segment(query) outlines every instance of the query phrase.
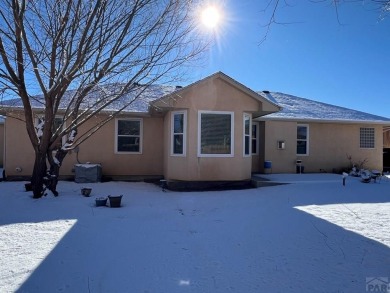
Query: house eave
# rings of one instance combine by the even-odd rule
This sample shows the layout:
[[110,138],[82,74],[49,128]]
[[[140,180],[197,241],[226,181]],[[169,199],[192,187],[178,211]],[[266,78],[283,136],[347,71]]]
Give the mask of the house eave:
[[277,112],[279,111],[261,111],[257,112],[253,112],[252,115],[252,119],[259,119],[264,116],[267,115],[272,114]]
[[259,117],[255,119],[258,121],[279,121],[294,122],[321,123],[342,124],[362,124],[379,125],[390,126],[390,121],[386,121],[364,120],[358,120],[336,119],[325,119],[303,118],[296,117],[286,118],[275,118]]

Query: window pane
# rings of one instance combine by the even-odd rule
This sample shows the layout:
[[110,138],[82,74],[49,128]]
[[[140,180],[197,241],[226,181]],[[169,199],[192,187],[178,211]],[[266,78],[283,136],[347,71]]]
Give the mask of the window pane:
[[176,154],[183,154],[183,135],[181,134],[177,134],[173,136],[173,153]]
[[139,138],[137,137],[118,137],[118,144],[117,142],[119,152],[138,152],[140,151]]
[[297,141],[297,154],[307,154],[307,142],[305,141]]
[[122,120],[118,120],[118,135],[140,135],[140,121]]
[[303,126],[298,126],[297,129],[297,139],[307,139],[307,127]]
[[53,131],[55,131],[62,126],[63,120],[62,118],[56,117],[54,120],[53,127]]
[[174,117],[174,133],[183,133],[184,125],[184,114],[175,114]]
[[201,114],[201,154],[231,154],[231,114]]
[[245,134],[250,135],[250,121],[249,117],[245,117]]
[[257,138],[257,124],[253,124],[252,127],[252,138],[255,139]]
[[257,126],[259,125],[255,124],[252,124],[252,154],[257,154],[258,150],[257,149]]
[[249,155],[250,153],[250,147],[249,149],[250,145],[250,136],[248,135],[249,136],[245,136],[245,155]]
[[252,154],[256,154],[257,152],[257,141],[254,139],[252,139]]

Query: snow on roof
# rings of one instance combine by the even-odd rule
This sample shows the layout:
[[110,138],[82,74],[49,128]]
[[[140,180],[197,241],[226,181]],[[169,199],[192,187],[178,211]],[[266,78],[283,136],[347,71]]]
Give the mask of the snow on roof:
[[281,111],[261,117],[267,119],[273,119],[290,120],[288,119],[331,121],[360,122],[385,123],[390,123],[390,119],[388,118],[350,109],[315,101],[286,94],[277,92],[272,92],[265,91],[258,93],[271,101],[275,102],[282,107]]
[[[122,96],[103,109],[106,111],[117,111],[123,108],[122,112],[144,113],[148,112],[150,102],[154,101],[162,96],[167,95],[176,90],[176,86],[158,85],[151,85],[147,86],[143,85],[133,87],[127,94]],[[85,109],[92,107],[91,109],[97,108],[105,102],[119,94],[123,86],[122,84],[111,84],[109,85],[101,86],[94,89],[84,98],[80,108]],[[62,98],[59,109],[65,110],[70,103],[72,103],[72,98],[77,95],[77,90],[68,90]],[[43,95],[38,95],[30,98],[32,108],[37,109],[44,109],[45,107]],[[2,100],[1,105],[5,107],[19,108],[23,108],[22,100],[19,98],[8,100]]]
[[[263,116],[262,119],[301,120],[336,121],[353,122],[390,123],[390,119],[388,118],[375,115],[311,100],[277,92],[260,91],[254,93],[258,94],[269,101],[273,104],[282,107],[281,111]],[[148,113],[151,102],[166,96],[180,89],[175,86],[159,85],[136,85],[130,89],[130,91],[103,109],[108,112],[121,110],[125,113]],[[111,84],[103,86],[97,87],[90,92],[82,102],[81,109],[95,108],[114,96],[120,93],[123,86],[122,84]],[[71,101],[73,97],[77,95],[77,90],[70,90],[66,92],[59,108],[65,110]],[[0,106],[15,108],[23,108],[21,98],[9,100],[3,100]],[[31,98],[32,107],[35,109],[44,109],[43,96],[39,95]],[[219,74],[231,78],[219,72],[211,76]],[[195,85],[198,81],[188,86]],[[2,119],[0,115],[0,124]]]

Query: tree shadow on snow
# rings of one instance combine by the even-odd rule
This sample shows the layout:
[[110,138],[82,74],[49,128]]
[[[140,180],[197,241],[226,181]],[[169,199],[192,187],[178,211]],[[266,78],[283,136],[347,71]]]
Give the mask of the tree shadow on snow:
[[[302,207],[365,203],[369,204],[387,202],[389,195],[378,192],[384,188],[374,184],[357,186],[360,182],[349,181],[345,187],[340,184],[321,185],[321,193],[311,184],[287,185],[251,190],[202,193],[163,193],[158,188],[149,192],[124,196],[122,209],[95,208],[92,201],[78,196],[38,201],[30,204],[30,208],[35,210],[24,215],[17,207],[8,207],[18,215],[2,218],[0,225],[31,222],[66,220],[74,219],[75,223],[16,291],[21,292],[242,292],[365,292],[367,277],[390,277],[390,250],[387,245],[346,229],[341,225],[304,211]],[[346,208],[344,212],[352,217],[358,215],[359,211],[354,214]]]

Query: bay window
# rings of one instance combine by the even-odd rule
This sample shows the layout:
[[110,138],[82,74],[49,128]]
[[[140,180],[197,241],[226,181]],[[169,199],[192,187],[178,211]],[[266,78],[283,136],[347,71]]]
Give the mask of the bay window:
[[187,112],[185,111],[174,111],[176,112],[172,112],[171,121],[171,155],[176,156],[185,156],[186,154],[186,142],[187,120]]

